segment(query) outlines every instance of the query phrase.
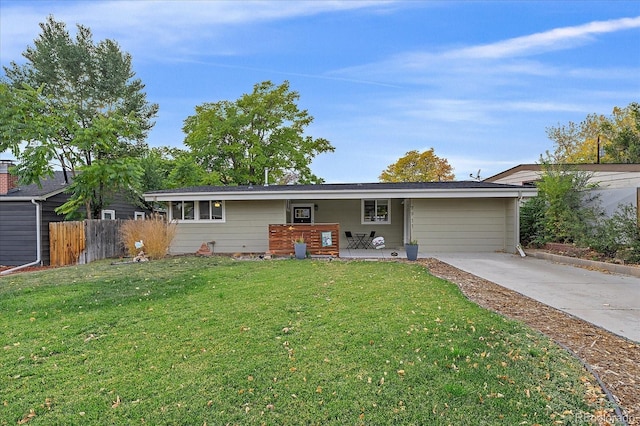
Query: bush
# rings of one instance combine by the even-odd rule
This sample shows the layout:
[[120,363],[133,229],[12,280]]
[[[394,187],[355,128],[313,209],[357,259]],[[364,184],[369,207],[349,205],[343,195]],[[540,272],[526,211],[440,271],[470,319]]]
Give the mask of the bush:
[[546,205],[545,200],[541,197],[533,197],[525,202],[520,209],[520,241],[526,246],[540,247],[546,243],[544,224],[544,213],[546,209]]
[[636,263],[640,262],[640,231],[637,224],[636,208],[630,204],[620,206],[612,216],[601,221],[595,228],[587,241],[589,246],[595,250],[607,256],[612,258],[616,257],[627,262]]
[[176,222],[168,222],[161,216],[156,214],[144,220],[128,220],[123,223],[120,230],[121,238],[128,252],[132,256],[138,255],[139,250],[135,246],[135,242],[142,241],[144,245],[143,249],[146,255],[154,259],[163,258],[167,253],[170,245],[176,233]]
[[618,231],[618,227],[614,218],[607,218],[595,227],[589,236],[584,241],[590,248],[608,257],[613,258],[616,254],[623,246],[620,241],[620,237]]
[[521,210],[521,240],[525,245],[541,246],[548,242],[573,243],[580,245],[601,214],[597,196],[588,191],[596,186],[589,183],[591,174],[572,169],[564,165],[554,165],[544,163],[544,172],[540,180],[535,183],[538,189],[538,195],[525,203]]

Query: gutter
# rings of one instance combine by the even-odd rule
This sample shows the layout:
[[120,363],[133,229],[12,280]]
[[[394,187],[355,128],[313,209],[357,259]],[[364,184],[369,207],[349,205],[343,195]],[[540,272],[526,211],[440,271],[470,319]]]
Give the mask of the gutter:
[[153,193],[143,194],[145,201],[192,201],[216,199],[225,201],[232,200],[272,200],[295,199],[337,200],[371,198],[390,198],[394,199],[407,198],[424,199],[445,198],[449,199],[472,198],[515,198],[523,195],[534,196],[538,193],[536,188],[521,189],[517,188],[497,189],[493,188],[467,189],[431,189],[427,190],[421,189],[378,189],[374,190],[364,189],[333,190],[333,189],[311,191],[306,189],[294,190],[261,190],[261,187],[252,191],[248,190],[204,191]]
[[35,261],[6,270],[0,272],[0,275],[5,275],[24,268],[41,264],[41,248],[42,244],[41,225],[41,215],[40,206],[34,199],[30,199],[31,203],[35,205],[36,217],[36,240],[37,244],[36,253],[36,259]]

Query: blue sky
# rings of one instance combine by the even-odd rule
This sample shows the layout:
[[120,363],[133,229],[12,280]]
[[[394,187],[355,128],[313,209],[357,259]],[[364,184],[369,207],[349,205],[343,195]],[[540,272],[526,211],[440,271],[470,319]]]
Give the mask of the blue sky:
[[148,138],[150,146],[183,146],[182,122],[201,103],[238,99],[242,94],[251,92],[255,83],[269,80],[278,85],[287,79],[300,96],[299,104],[315,118],[306,134],[328,139],[337,150],[316,157],[311,170],[329,183],[350,182],[376,182],[380,173],[410,150],[423,151],[433,147],[437,156],[448,159],[460,181],[479,173],[485,178],[522,163],[536,163],[542,153],[554,146],[545,133],[546,127],[581,121],[590,113],[609,115],[614,107],[640,101],[640,1],[252,1],[58,1],[0,0],[0,62],[6,66],[10,61],[23,62],[21,54],[41,32],[38,24],[51,14],[74,32],[76,22],[92,28],[95,42],[110,37],[132,55],[134,71],[146,85],[147,98],[161,107],[155,125]]

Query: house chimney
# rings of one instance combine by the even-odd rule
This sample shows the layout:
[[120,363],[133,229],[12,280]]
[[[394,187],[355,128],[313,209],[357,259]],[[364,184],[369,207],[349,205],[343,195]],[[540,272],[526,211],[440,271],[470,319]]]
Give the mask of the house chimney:
[[6,195],[8,192],[17,187],[18,177],[9,173],[9,168],[15,165],[11,160],[0,160],[0,195]]

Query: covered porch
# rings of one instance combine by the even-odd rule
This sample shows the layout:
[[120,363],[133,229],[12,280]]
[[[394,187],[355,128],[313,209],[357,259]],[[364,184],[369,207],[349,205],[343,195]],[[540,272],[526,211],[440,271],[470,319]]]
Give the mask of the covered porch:
[[404,247],[396,243],[387,245],[384,237],[379,238],[386,243],[380,248],[376,248],[372,245],[374,233],[364,234],[355,234],[350,241],[340,229],[340,223],[322,223],[298,224],[269,224],[269,253],[273,255],[287,255],[293,253],[293,241],[303,241],[306,245],[306,250],[309,255],[317,257],[364,258],[381,258],[406,258]]
[[[343,259],[380,260],[389,260],[406,259],[407,257],[404,248],[388,248],[386,247],[382,249],[355,249],[341,248],[339,252],[339,257]],[[418,254],[418,258],[428,257],[427,255],[419,252]]]

